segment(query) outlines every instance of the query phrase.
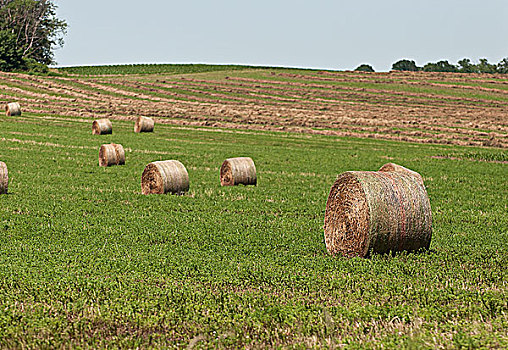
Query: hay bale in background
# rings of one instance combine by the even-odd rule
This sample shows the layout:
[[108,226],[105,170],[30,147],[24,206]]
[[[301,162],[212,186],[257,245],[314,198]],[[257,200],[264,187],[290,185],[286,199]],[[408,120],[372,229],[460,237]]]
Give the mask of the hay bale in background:
[[113,143],[111,144],[105,144],[100,147],[99,154],[99,166],[103,166],[105,167],[115,165],[125,165],[125,153],[122,145]]
[[412,251],[422,248],[429,248],[432,234],[432,219],[430,203],[427,193],[423,184],[417,176],[404,172],[374,172],[352,171],[341,174],[332,186],[327,202],[324,223],[324,233],[327,250],[331,254],[341,254],[348,257],[358,256],[367,257],[371,251],[375,253],[383,253],[407,250]]
[[184,165],[180,162],[176,160],[169,160],[165,161],[157,161],[148,164],[143,171],[141,185],[143,194],[164,194],[168,193],[177,194],[182,194],[189,190],[189,178],[188,173]]
[[220,169],[220,180],[222,186],[233,186],[241,184],[246,185],[256,185],[257,183],[256,167],[252,159],[248,157],[239,157],[235,158],[226,159],[223,163]]
[[110,120],[108,119],[101,119],[93,121],[92,128],[92,132],[94,135],[111,134],[112,134],[112,124]]
[[6,116],[20,116],[21,114],[21,109],[19,103],[15,102],[11,102],[6,105]]
[[8,175],[8,171],[7,167],[5,163],[0,161],[0,194],[6,194],[8,191],[8,181],[9,183]]
[[144,117],[140,116],[141,117],[138,117],[135,123],[134,130],[134,132],[138,133],[143,132],[153,132],[154,128],[154,120],[148,117]]
[[399,172],[408,173],[414,175],[419,178],[419,179],[423,185],[424,183],[423,178],[419,173],[394,163],[387,163],[380,168],[379,171],[384,172]]

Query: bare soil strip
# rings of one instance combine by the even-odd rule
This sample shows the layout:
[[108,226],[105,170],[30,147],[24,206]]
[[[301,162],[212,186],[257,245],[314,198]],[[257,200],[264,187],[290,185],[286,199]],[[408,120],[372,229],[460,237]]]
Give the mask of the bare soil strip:
[[464,161],[479,162],[495,163],[502,164],[508,164],[508,161],[492,160],[478,159],[464,158],[449,156],[431,156],[431,158],[436,159],[447,159]]

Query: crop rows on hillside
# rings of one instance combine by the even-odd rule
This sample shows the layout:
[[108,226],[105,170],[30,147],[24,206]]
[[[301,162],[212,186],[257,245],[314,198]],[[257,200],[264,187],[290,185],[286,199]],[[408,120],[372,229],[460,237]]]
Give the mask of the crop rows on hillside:
[[89,118],[106,117],[114,119],[133,119],[140,115],[154,117],[157,123],[254,129],[279,130],[333,135],[402,140],[416,142],[479,146],[508,147],[508,81],[502,76],[423,73],[379,73],[375,74],[267,69],[244,69],[207,71],[203,73],[183,74],[179,71],[164,74],[79,76],[75,75],[60,75],[47,77],[0,73],[0,100],[18,100],[26,112]]

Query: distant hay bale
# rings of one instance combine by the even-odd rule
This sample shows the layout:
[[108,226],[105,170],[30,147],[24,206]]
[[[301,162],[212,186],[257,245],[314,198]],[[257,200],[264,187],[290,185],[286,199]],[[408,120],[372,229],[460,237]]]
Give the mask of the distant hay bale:
[[420,180],[422,184],[424,183],[423,178],[419,173],[394,163],[387,163],[380,168],[379,171],[384,172],[400,172],[412,174],[415,176]]
[[101,119],[93,121],[92,128],[92,133],[95,135],[112,134],[112,124],[110,120],[108,119]]
[[432,232],[432,217],[429,199],[423,184],[417,176],[406,172],[375,172],[351,171],[341,174],[332,186],[326,206],[324,225],[324,233],[327,250],[331,254],[341,254],[347,257],[352,257],[356,256],[365,257],[372,253],[384,253],[400,251],[414,251],[422,248],[429,249]]
[[164,194],[168,193],[177,194],[182,194],[189,190],[189,178],[188,173],[184,165],[180,162],[176,160],[169,160],[165,161],[157,161],[148,164],[143,171],[141,185],[143,194]]
[[153,132],[154,128],[154,120],[148,117],[144,117],[140,116],[141,117],[138,117],[135,123],[134,130],[136,133],[147,132]]
[[0,161],[0,194],[6,194],[8,191],[8,181],[9,183],[8,175],[8,171],[7,167],[5,163]]
[[100,147],[99,154],[99,166],[102,166],[106,167],[114,165],[125,165],[125,153],[122,145],[113,143],[111,144],[105,144]]
[[10,102],[12,103],[8,103],[5,108],[6,108],[6,116],[20,116],[21,114],[21,109],[19,103],[15,102]]
[[252,159],[248,157],[238,157],[236,158],[230,158],[225,160],[222,165],[220,169],[220,180],[222,186],[235,186],[240,184],[247,185],[256,185],[257,183],[256,167]]

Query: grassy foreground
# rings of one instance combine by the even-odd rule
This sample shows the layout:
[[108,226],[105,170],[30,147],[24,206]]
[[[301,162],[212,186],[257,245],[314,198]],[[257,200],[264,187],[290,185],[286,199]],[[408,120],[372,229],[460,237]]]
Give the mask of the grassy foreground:
[[[175,346],[222,347],[322,347],[345,346],[352,348],[402,347],[413,348],[508,347],[508,193],[507,176],[506,151],[295,134],[178,127],[158,125],[154,134],[133,134],[133,123],[113,121],[114,135],[91,136],[91,121],[29,114],[19,118],[1,118],[0,159],[8,164],[10,179],[9,195],[0,196],[0,347],[120,346],[125,347]],[[390,160],[420,172],[424,176],[433,208],[434,230],[430,252],[348,259],[326,255],[322,227],[327,194],[338,173],[348,170],[375,170]],[[178,159],[186,165],[191,179],[191,190],[186,196],[143,196],[140,192],[140,178],[145,165],[153,160]],[[258,169],[258,187],[220,188],[218,169],[225,157],[252,156]],[[102,143],[118,142],[126,148],[126,166],[98,168],[98,149]]]

